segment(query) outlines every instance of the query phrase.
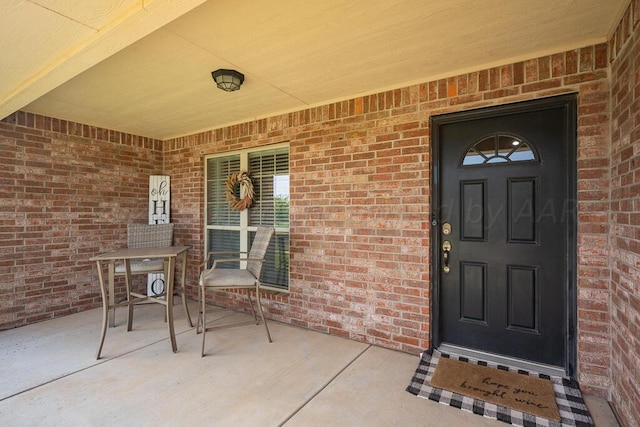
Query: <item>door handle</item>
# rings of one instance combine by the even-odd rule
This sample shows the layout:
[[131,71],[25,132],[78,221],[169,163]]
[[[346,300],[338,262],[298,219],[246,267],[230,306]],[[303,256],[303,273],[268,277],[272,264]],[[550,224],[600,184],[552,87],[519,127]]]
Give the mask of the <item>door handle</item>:
[[449,241],[445,240],[442,244],[443,256],[443,269],[444,273],[448,273],[450,272],[449,261],[450,252],[452,247],[451,243]]

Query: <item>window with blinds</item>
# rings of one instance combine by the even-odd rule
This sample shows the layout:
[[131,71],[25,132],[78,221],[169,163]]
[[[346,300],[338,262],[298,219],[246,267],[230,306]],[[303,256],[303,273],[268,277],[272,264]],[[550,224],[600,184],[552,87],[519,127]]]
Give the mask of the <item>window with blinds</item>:
[[240,212],[230,209],[226,200],[225,194],[226,188],[226,180],[228,176],[240,170],[240,155],[233,155],[233,156],[213,158],[208,159],[206,166],[207,183],[206,188],[207,224],[214,224],[220,226],[240,226]]
[[[276,233],[267,252],[267,259],[263,269],[261,280],[267,287],[271,287],[275,290],[288,290],[289,284],[289,154],[288,145],[280,145],[266,149],[236,152],[219,156],[209,156],[205,158],[206,184],[205,194],[206,200],[206,251],[248,251],[257,226],[274,226]],[[225,196],[227,176],[242,171],[247,171],[254,187],[254,200],[251,208],[238,212],[230,208]]]

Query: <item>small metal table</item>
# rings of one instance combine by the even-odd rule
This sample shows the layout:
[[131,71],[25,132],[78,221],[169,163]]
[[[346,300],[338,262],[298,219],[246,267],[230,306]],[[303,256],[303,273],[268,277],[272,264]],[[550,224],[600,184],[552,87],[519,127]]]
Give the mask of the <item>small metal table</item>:
[[[109,319],[109,311],[118,307],[128,307],[128,321],[127,332],[132,329],[133,308],[135,304],[145,301],[166,305],[166,317],[173,351],[177,353],[177,346],[173,321],[173,297],[175,292],[181,293],[183,305],[190,328],[193,326],[189,313],[185,296],[186,268],[186,255],[191,246],[170,246],[168,247],[136,248],[125,248],[102,254],[91,258],[90,261],[95,261],[97,266],[103,304],[103,320],[101,336],[96,358],[99,359],[103,346]],[[158,296],[149,296],[133,292],[131,288],[132,279],[131,266],[131,260],[153,259],[164,258],[164,272],[166,284],[164,292]],[[125,265],[126,300],[118,303],[115,302],[115,267],[116,261],[123,261]],[[180,286],[175,286],[174,279],[176,260],[179,256],[182,266]],[[105,263],[107,267],[107,280],[105,280],[104,267]],[[112,317],[112,327],[115,322]]]

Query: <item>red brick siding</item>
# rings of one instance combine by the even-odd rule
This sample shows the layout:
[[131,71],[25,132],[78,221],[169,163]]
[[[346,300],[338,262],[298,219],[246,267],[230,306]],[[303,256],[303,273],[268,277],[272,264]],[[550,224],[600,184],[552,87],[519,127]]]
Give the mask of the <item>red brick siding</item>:
[[[266,304],[270,317],[276,320],[409,352],[416,353],[429,346],[430,268],[430,163],[429,120],[432,115],[573,92],[578,93],[579,112],[578,133],[578,214],[579,218],[578,291],[579,322],[578,326],[579,380],[589,393],[606,396],[610,385],[610,344],[608,223],[609,165],[609,93],[606,44],[604,44],[354,99],[172,140],[165,142],[165,171],[171,175],[174,192],[180,199],[180,214],[190,219],[190,234],[184,238],[196,247],[194,266],[202,260],[203,154],[290,141],[291,205],[291,294],[274,298]],[[195,283],[197,271],[192,269],[190,282]]]
[[160,142],[94,127],[18,112],[0,122],[0,329],[6,329],[73,313],[100,306],[101,302],[95,266],[87,260],[99,252],[125,244],[126,232],[125,223],[129,221],[146,222],[148,175],[160,172],[162,154]]
[[610,232],[612,267],[611,277],[612,319],[612,400],[619,415],[627,426],[640,426],[640,136],[640,110],[638,102],[640,89],[640,1],[633,0],[610,43],[612,54],[611,72],[612,76],[612,90],[611,193]]

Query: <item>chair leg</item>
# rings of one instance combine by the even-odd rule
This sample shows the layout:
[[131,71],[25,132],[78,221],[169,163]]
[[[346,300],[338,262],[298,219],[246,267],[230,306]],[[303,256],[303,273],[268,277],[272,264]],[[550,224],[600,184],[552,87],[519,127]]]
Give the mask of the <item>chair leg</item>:
[[200,292],[201,305],[200,310],[198,321],[201,330],[202,336],[201,358],[205,356],[205,347],[206,323],[206,291],[203,285]]
[[205,355],[205,342],[206,330],[207,329],[203,328],[202,335],[202,340],[201,353],[201,357],[204,357]]
[[202,291],[200,286],[198,289],[198,312],[196,326],[196,334],[200,334],[202,331]]
[[268,340],[271,344],[272,340],[267,323],[265,319],[261,303],[261,302],[259,286],[260,285],[256,286],[256,296],[259,312],[267,334]]
[[256,323],[257,326],[259,323],[260,322],[255,310],[253,302],[250,295],[251,291],[250,289],[247,289],[247,293],[246,293],[249,303],[250,308],[251,308],[254,319]]

